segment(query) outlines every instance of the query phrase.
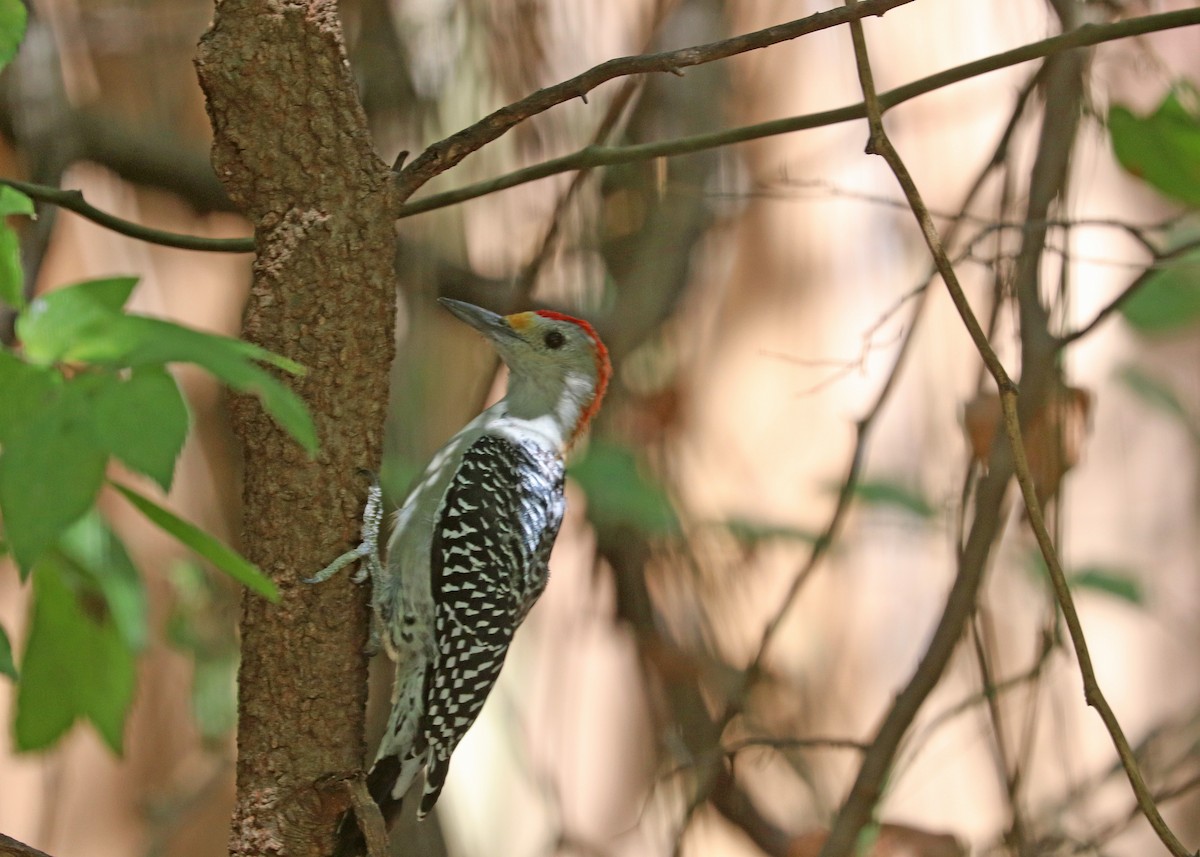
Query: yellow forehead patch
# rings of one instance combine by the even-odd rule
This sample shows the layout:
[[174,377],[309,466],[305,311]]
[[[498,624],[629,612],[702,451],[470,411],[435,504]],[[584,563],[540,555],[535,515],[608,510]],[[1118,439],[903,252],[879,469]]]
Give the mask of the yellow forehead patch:
[[530,327],[534,324],[535,312],[523,312],[506,316],[505,319],[512,328],[517,331],[523,331]]

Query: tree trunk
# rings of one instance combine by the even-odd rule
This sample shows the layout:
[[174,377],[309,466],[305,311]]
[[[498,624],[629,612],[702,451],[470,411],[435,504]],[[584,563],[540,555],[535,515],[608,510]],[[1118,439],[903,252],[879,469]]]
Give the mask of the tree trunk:
[[373,150],[346,60],[335,3],[329,0],[217,0],[212,28],[201,38],[196,65],[214,132],[213,164],[228,193],[254,225],[257,252],[244,326],[245,338],[301,362],[309,372],[292,382],[312,411],[322,446],[313,462],[252,400],[241,396],[233,404],[233,424],[244,446],[244,550],[278,582],[283,597],[277,605],[247,594],[243,600],[236,802],[230,854],[314,855],[328,852],[334,819],[349,801],[337,778],[361,769],[366,673],[367,592],[341,577],[318,588],[299,583],[353,543],[367,483],[357,468],[378,467],[393,345],[395,306],[391,173]]

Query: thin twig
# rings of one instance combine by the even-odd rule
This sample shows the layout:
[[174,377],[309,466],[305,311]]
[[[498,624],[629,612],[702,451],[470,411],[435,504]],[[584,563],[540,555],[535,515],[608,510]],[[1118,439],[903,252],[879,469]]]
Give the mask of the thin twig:
[[[1096,708],[1109,731],[1141,809],[1159,837],[1175,857],[1190,857],[1188,853],[1162,818],[1143,779],[1134,756],[1116,718],[1097,684],[1079,619],[1065,577],[1044,522],[1023,447],[1017,404],[1017,390],[978,324],[940,242],[934,224],[903,161],[891,143],[882,124],[882,114],[874,87],[861,21],[849,22],[871,130],[868,151],[883,156],[904,190],[957,309],[999,390],[1009,452],[1037,541],[1045,559],[1077,655],[1088,704]],[[884,740],[887,723],[900,718],[900,700],[914,684],[917,676],[901,694],[867,755],[853,788],[821,853],[825,857],[847,853],[870,814],[874,801],[864,801],[878,793],[880,782],[871,783],[869,777],[886,772],[886,764],[867,771],[878,747],[881,761],[891,758]],[[949,623],[950,609],[949,603],[938,630]],[[928,651],[917,671],[932,660]],[[1031,350],[1034,357],[1041,353],[1040,344]],[[946,661],[934,667],[939,675]],[[1036,402],[1026,402],[1026,408],[1036,408]],[[857,0],[845,0],[852,7]],[[1057,169],[1057,162],[1045,169]]]
[[1139,808],[1158,836],[1174,857],[1192,857],[1165,822],[1143,777],[1134,754],[1113,711],[1099,687],[1082,627],[1065,575],[1047,529],[1022,444],[1020,423],[1017,414],[1015,393],[1010,391],[1001,396],[1005,427],[1014,451],[1015,468],[1030,523],[1049,572],[1054,591],[1063,615],[1076,656],[1083,683],[1085,699],[1088,705],[1096,709],[1108,731],[1134,793]]
[[[1011,456],[1003,443],[994,445],[988,474],[980,484],[976,518],[945,606],[927,648],[905,688],[896,696],[860,766],[859,772],[839,812],[820,853],[822,857],[841,857],[850,853],[872,814],[900,743],[927,696],[939,682],[972,611],[982,581],[984,567],[999,524],[999,512],[1012,470]],[[905,164],[890,142],[882,123],[883,104],[876,93],[861,23],[854,19],[850,24],[855,56],[870,128],[867,152],[882,155],[899,183],[919,225],[929,251],[962,320],[1002,395],[1015,399],[1016,387],[988,342],[956,276],[930,214]],[[849,7],[857,0],[846,0]]]
[[[1133,823],[1141,814],[1140,806],[1135,802],[1122,817],[1113,821],[1105,827],[1093,832],[1079,850],[1086,850],[1095,852],[1099,846],[1113,838]],[[1153,796],[1156,804],[1162,804],[1182,796],[1193,790],[1200,789],[1200,774],[1196,774],[1177,785],[1156,791]]]
[[[901,298],[896,307],[912,297],[920,297],[921,301],[913,311],[905,334],[887,378],[871,406],[857,425],[856,443],[839,490],[837,502],[823,531],[815,540],[808,559],[798,572],[776,611],[765,627],[755,658],[745,672],[742,692],[732,696],[721,721],[722,730],[739,712],[748,687],[753,683],[774,637],[808,579],[818,566],[836,537],[854,492],[866,453],[869,430],[889,398],[904,362],[910,344],[914,339],[929,283],[938,272],[936,265],[931,268],[924,283]],[[1013,133],[1039,77],[1035,73],[1018,94],[1012,115],[992,154],[965,195],[959,211],[965,214],[983,188],[990,173],[1004,162]],[[969,598],[971,575],[959,575],[964,584],[955,604]],[[954,219],[946,234],[950,241],[966,221],[960,217]],[[998,508],[1003,492],[995,490],[983,505]],[[974,541],[976,545],[986,544],[990,536],[981,529]],[[972,554],[980,557],[975,565],[981,567],[986,552],[976,546]],[[990,227],[968,241],[968,248],[991,231]],[[993,473],[1001,473],[1004,467],[994,464]],[[938,648],[946,648],[952,641],[939,643]],[[701,803],[698,797],[690,811]]]
[[731,38],[678,50],[616,58],[600,64],[570,79],[540,90],[494,112],[468,127],[430,146],[397,176],[398,199],[405,199],[435,176],[453,167],[468,155],[498,138],[520,123],[561,103],[584,97],[598,86],[615,78],[648,73],[679,73],[681,69],[714,61],[777,44],[845,23],[854,18],[879,15],[914,0],[864,0],[856,10],[841,8],[817,13],[806,17]]
[[[402,218],[451,205],[568,171],[688,154],[743,142],[866,118],[866,104],[861,102],[847,107],[664,141],[617,147],[589,146],[569,154],[470,185],[406,202],[395,210],[395,217]],[[1106,24],[1088,24],[1068,33],[1046,39],[949,69],[878,95],[879,105],[886,110],[919,96],[980,75],[1072,49],[1163,30],[1200,24],[1200,9],[1186,9]],[[640,59],[633,57],[610,62],[619,63]],[[626,73],[640,73],[636,67]]]
[[[889,397],[911,342],[914,338],[928,285],[938,270],[935,264],[922,285],[903,296],[896,306],[914,296],[921,296],[921,302],[912,312],[904,338],[899,347],[887,379],[871,406],[857,424],[856,444],[833,511],[824,529],[815,541],[810,556],[793,581],[775,614],[765,627],[755,659],[747,672],[750,680],[761,665],[771,642],[808,578],[818,565],[837,533],[846,508],[852,498],[865,454],[870,428]],[[974,202],[993,169],[1003,162],[1015,127],[1038,77],[1034,74],[1018,96],[1011,119],[999,139],[991,157],[967,192],[959,211],[965,213]],[[947,240],[953,240],[964,220],[956,217],[947,232]],[[988,227],[968,242],[968,249],[992,230]],[[732,713],[727,713],[726,723]]]
[[56,188],[0,177],[0,185],[9,186],[36,200],[48,203],[73,212],[114,232],[161,246],[198,251],[237,253],[254,253],[254,238],[221,239],[187,235],[149,228],[115,216],[93,206],[86,201],[81,191]]
[[932,716],[905,741],[895,766],[894,781],[898,783],[906,769],[911,769],[913,763],[930,739],[947,723],[984,703],[988,696],[999,697],[1017,688],[1037,681],[1044,671],[1054,650],[1053,640],[1044,636],[1037,656],[1034,661],[1024,672],[1001,680],[976,692]]
[[708,766],[721,759],[733,760],[739,754],[750,749],[793,750],[828,750],[865,752],[867,744],[850,738],[820,737],[799,738],[793,737],[750,736],[719,745],[695,757],[679,763],[663,773],[661,779],[673,777],[702,766]]
[[1156,255],[1150,265],[1112,300],[1095,315],[1092,320],[1076,330],[1059,336],[1056,341],[1057,348],[1061,349],[1088,335],[1148,282],[1152,277],[1160,272],[1162,263],[1177,259],[1200,248],[1200,238],[1180,245],[1168,251]]
[[[1004,715],[998,694],[985,691],[984,696],[992,726],[998,771],[1008,803],[1011,819],[1007,838],[1018,854],[1025,853],[1028,841],[1027,827],[1020,799],[1021,769],[1016,760],[1009,762],[1012,755],[1009,750]],[[974,652],[984,687],[991,688],[995,686],[987,647],[984,640],[984,630],[980,627],[987,622],[987,612],[980,609],[970,624],[970,634]]]
[[[1153,257],[1160,253],[1159,247],[1148,235],[1152,233],[1164,232],[1179,219],[1174,217],[1164,221],[1146,224],[1136,224],[1113,218],[1047,218],[1041,221],[1019,220],[996,220],[989,216],[963,212],[957,214],[931,209],[930,213],[935,219],[951,222],[959,220],[986,225],[993,231],[1026,231],[1034,226],[1063,229],[1076,228],[1112,229],[1125,232]],[[819,180],[787,180],[777,183],[760,183],[756,189],[744,192],[707,192],[706,197],[720,199],[725,198],[744,199],[748,198],[789,201],[804,201],[812,197],[801,198],[796,193],[788,193],[788,189],[825,191],[831,197],[863,202],[890,208],[909,210],[907,201],[889,196],[846,188],[828,181]]]

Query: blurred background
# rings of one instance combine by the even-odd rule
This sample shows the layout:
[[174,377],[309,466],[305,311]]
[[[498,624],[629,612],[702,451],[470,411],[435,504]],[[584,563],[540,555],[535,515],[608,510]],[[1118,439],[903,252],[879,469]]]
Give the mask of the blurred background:
[[[545,180],[399,222],[396,263],[402,295],[384,478],[393,504],[432,451],[504,387],[485,344],[435,306],[440,293],[503,309],[543,304],[594,319],[618,367],[610,399],[577,460],[550,588],[517,637],[497,691],[455,757],[443,799],[417,835],[421,853],[459,855],[807,855],[856,774],[861,750],[926,646],[954,573],[975,459],[988,440],[963,428],[994,422],[978,355],[931,267],[913,219],[883,162],[864,154],[866,122],[852,122],[694,155]],[[1072,388],[1061,459],[1043,486],[1102,684],[1181,840],[1200,841],[1200,590],[1197,560],[1200,327],[1151,336],[1115,316],[1063,352],[1063,374]],[[1014,506],[993,556],[977,617],[905,743],[878,814],[901,854],[1163,854],[1136,809],[1107,734],[1085,699],[1028,526]],[[116,506],[112,518],[147,578],[156,633],[141,666],[122,759],[81,724],[48,754],[11,753],[11,683],[0,680],[0,831],[60,857],[221,855],[232,805],[238,591]],[[36,0],[22,53],[2,81],[0,175],[81,190],[98,208],[161,229],[211,236],[248,235],[207,166],[208,124],[190,60],[212,10],[208,0]],[[384,161],[420,149],[502,105],[612,57],[711,41],[826,9],[809,0],[343,0],[349,58]],[[585,146],[661,140],[839,107],[861,100],[848,31],[839,28],[674,75],[616,82],[527,122],[429,185],[426,194],[490,177]],[[888,129],[943,230],[954,228],[959,277],[1010,367],[1019,351],[1009,284],[1021,217],[1043,104],[1028,63],[936,91],[889,112]],[[1055,331],[1085,324],[1149,263],[1141,238],[1185,230],[1179,208],[1119,168],[1102,121],[1111,103],[1147,113],[1179,78],[1200,78],[1194,28],[1099,46],[1088,69],[1085,114],[1041,270]],[[42,207],[22,250],[38,290],[114,273],[141,276],[134,309],[235,335],[252,259],[165,249],[118,236],[66,212]],[[1046,0],[921,0],[864,24],[881,91],[1059,31]],[[231,542],[239,529],[238,457],[216,384],[199,372],[180,371],[195,420],[169,505]],[[806,571],[856,449],[857,424],[886,392],[866,439],[849,513],[830,550]],[[0,575],[0,620],[20,650],[27,595],[10,572]],[[1097,22],[1193,4],[1111,2],[1080,5]],[[378,672],[372,722],[381,729],[389,668]],[[997,152],[996,165],[956,226],[966,195]]]

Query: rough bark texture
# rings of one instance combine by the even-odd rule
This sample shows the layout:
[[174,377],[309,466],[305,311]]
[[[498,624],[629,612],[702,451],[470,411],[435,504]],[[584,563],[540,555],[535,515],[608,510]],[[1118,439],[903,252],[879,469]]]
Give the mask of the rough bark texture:
[[373,151],[346,61],[334,1],[324,0],[218,0],[211,29],[202,38],[196,63],[214,131],[213,163],[230,197],[254,223],[257,248],[253,285],[244,320],[244,337],[303,363],[309,374],[293,383],[313,411],[322,447],[314,462],[248,398],[233,402],[233,419],[245,452],[244,549],[280,586],[283,598],[277,606],[250,595],[243,601],[238,748],[238,794],[230,846],[231,854],[313,855],[327,852],[333,821],[349,800],[340,778],[361,768],[366,666],[362,652],[366,630],[365,592],[340,578],[319,588],[299,583],[353,542],[366,484],[356,468],[378,466],[393,344],[394,299],[390,171]]

